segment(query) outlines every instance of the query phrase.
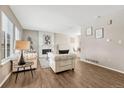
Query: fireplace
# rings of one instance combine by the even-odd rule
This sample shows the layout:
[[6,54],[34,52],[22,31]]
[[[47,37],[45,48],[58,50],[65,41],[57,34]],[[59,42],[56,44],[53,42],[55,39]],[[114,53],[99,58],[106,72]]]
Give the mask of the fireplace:
[[42,49],[42,54],[48,54],[46,53],[51,52],[51,49]]

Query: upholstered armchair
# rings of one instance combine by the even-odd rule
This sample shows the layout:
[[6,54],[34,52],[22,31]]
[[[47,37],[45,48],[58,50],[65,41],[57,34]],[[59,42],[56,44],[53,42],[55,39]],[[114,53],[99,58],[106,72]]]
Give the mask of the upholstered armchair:
[[58,54],[48,53],[48,56],[49,64],[53,71],[56,73],[67,70],[73,70],[75,66],[76,58],[76,54]]

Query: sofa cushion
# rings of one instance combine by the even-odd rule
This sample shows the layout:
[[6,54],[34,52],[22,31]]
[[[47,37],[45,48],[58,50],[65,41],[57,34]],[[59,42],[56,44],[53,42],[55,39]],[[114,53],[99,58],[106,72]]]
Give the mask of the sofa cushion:
[[76,55],[74,54],[65,54],[59,55],[60,54],[56,55],[55,56],[55,61],[64,60],[68,60],[76,58]]
[[62,60],[59,62],[59,66],[64,66],[71,65],[73,60],[69,59],[71,60]]

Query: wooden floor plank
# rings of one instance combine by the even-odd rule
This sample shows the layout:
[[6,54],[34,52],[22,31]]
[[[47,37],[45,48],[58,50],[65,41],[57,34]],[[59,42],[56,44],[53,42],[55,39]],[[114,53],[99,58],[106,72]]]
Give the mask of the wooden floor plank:
[[124,86],[124,74],[123,74],[116,72],[100,67],[87,63],[82,62],[78,61],[79,62],[76,62],[75,70],[74,71],[72,70],[65,71],[57,74],[53,73],[53,72],[50,68],[46,69],[42,68],[39,66],[37,70],[35,72],[37,73],[34,73],[34,78],[32,78],[30,71],[27,71],[25,74],[25,76],[23,72],[19,73],[19,77],[17,83],[15,83],[15,74],[12,74],[6,82],[2,87],[5,88],[108,88],[115,87],[113,88],[119,87],[123,88]]

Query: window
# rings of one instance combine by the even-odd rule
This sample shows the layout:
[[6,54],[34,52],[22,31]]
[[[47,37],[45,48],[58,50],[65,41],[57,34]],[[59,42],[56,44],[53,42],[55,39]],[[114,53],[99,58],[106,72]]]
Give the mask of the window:
[[2,50],[1,53],[2,51],[1,55],[2,57],[0,58],[5,59],[11,56],[9,55],[13,53],[13,24],[3,12],[1,13],[2,17],[2,37],[1,35],[2,39],[2,45],[1,43],[2,48],[1,48]]
[[15,40],[20,40],[20,32],[16,26],[15,29]]
[[3,61],[9,58],[10,58],[11,54],[12,56],[14,52],[17,52],[13,50],[15,50],[14,45],[15,47],[15,42],[16,40],[20,40],[21,38],[21,36],[19,35],[21,35],[19,30],[11,21],[6,15],[4,12],[0,12],[1,16],[1,30],[3,31],[0,31],[0,38],[1,42],[0,49],[1,49],[0,53],[1,51],[0,55],[1,53],[0,57],[1,61]]
[[[16,40],[20,40],[20,32],[16,26],[15,29],[15,43],[16,45]],[[15,53],[18,53],[19,51],[20,50],[15,50]]]
[[0,36],[1,34],[1,59],[4,59],[5,57],[5,34],[2,30]]

